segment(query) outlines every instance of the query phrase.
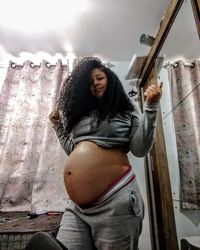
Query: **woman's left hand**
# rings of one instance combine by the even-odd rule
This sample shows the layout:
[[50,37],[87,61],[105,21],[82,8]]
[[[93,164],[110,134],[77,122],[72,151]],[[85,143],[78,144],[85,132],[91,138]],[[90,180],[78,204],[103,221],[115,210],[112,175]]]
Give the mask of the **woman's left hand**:
[[162,82],[157,85],[150,85],[146,90],[144,93],[145,99],[146,97],[146,101],[149,105],[150,104],[154,102],[158,102],[160,100],[162,93],[162,88],[163,82]]

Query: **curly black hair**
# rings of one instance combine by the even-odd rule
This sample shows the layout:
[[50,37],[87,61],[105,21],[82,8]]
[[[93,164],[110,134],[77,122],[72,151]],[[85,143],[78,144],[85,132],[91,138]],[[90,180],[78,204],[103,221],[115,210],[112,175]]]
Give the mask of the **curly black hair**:
[[[62,121],[67,134],[68,133],[71,132],[72,128],[79,122],[81,118],[90,114],[91,114],[93,122],[95,120],[98,124],[107,118],[109,119],[113,117],[118,113],[122,114],[126,111],[131,111],[134,109],[132,104],[129,98],[126,94],[122,85],[118,77],[113,71],[102,64],[101,60],[95,57],[87,57],[82,59],[74,69],[70,75],[63,84],[61,89],[59,98],[58,103],[58,107],[61,112]],[[106,74],[108,82],[107,87],[105,93],[103,97],[100,101],[92,95],[90,90],[91,80],[91,71],[96,68],[102,70]]]

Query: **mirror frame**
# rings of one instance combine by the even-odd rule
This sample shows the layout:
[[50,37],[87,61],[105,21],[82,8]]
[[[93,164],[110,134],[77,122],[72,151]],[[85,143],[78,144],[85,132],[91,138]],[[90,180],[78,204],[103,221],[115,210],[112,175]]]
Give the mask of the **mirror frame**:
[[192,7],[195,20],[198,34],[199,36],[199,40],[200,38],[200,0],[191,0],[191,3]]

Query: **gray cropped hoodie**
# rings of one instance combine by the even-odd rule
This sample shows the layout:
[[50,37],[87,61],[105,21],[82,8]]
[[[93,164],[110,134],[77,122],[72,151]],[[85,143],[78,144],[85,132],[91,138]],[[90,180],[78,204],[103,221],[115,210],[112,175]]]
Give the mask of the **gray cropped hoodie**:
[[136,104],[133,103],[134,107],[134,111],[126,111],[123,115],[119,114],[112,118],[108,121],[107,119],[103,121],[96,127],[94,123],[91,127],[91,116],[86,116],[81,119],[74,127],[72,131],[68,136],[64,135],[64,131],[62,123],[53,126],[55,130],[61,145],[67,154],[68,155],[72,152],[78,143],[82,141],[89,141],[93,142],[102,147],[107,149],[117,147],[123,147],[126,153],[130,151],[137,157],[141,157],[145,156],[152,146],[154,139],[154,134],[156,122],[157,111],[159,104],[158,102],[151,104],[144,103],[144,111],[142,114]]

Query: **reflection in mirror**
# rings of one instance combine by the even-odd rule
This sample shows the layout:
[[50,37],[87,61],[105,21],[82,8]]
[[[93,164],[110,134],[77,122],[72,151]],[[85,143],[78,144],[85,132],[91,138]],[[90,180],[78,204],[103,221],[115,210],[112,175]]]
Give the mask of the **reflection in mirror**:
[[185,1],[182,6],[171,29],[162,49],[159,55],[165,58],[164,63],[159,75],[160,80],[164,82],[163,87],[163,96],[161,102],[161,110],[165,136],[165,140],[169,167],[172,192],[177,234],[179,242],[185,237],[197,235],[200,237],[200,150],[200,84],[200,44],[190,1]]

